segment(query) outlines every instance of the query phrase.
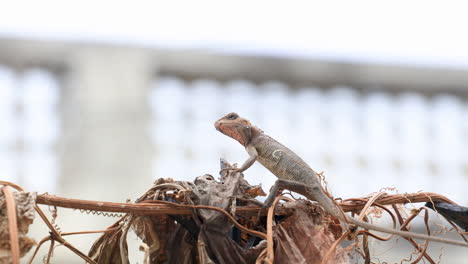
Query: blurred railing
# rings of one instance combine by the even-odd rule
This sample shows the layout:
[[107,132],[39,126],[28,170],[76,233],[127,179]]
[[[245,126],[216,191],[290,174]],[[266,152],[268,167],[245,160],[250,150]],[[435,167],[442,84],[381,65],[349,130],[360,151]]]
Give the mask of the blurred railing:
[[[50,172],[44,169],[43,174],[57,175],[52,172],[60,166],[61,184],[79,189],[78,181],[114,182],[117,189],[124,189],[133,168],[144,186],[148,179],[156,177],[190,178],[208,172],[216,174],[216,160],[220,155],[238,163],[247,158],[241,146],[214,130],[212,122],[227,112],[236,111],[249,118],[268,133],[296,151],[318,171],[324,170],[329,180],[333,194],[345,197],[357,196],[386,187],[396,187],[401,191],[425,190],[443,193],[460,202],[468,201],[463,194],[468,175],[468,139],[467,115],[468,73],[462,70],[340,63],[336,62],[218,54],[201,51],[179,51],[117,46],[8,39],[0,39],[0,64],[5,65],[0,82],[9,82],[9,71],[18,70],[22,72],[34,66],[53,73],[52,77],[38,77],[37,71],[23,77],[30,83],[50,83],[50,98],[25,106],[24,116],[15,112],[13,117],[2,117],[3,137],[13,137],[17,132],[5,132],[23,123],[35,128],[22,129],[34,137],[41,137],[42,147],[32,147],[32,157],[51,157],[51,142],[63,140],[63,134],[79,134],[65,143],[67,152],[57,163],[54,158],[34,159],[37,164],[50,164]],[[2,143],[2,158],[10,171],[18,170],[17,164],[26,162],[27,156],[10,161],[15,155],[7,140]],[[256,164],[246,175],[253,182],[262,182],[268,187],[275,179]],[[27,93],[27,98],[37,98],[41,93],[35,95]],[[152,144],[154,151],[145,151],[145,147]],[[58,103],[62,106],[60,111],[52,110]],[[54,78],[63,79],[59,88]],[[144,137],[148,127],[151,137]],[[0,99],[4,102],[14,102],[9,99]]]
[[[153,111],[153,141],[158,151],[155,162],[156,176],[173,175],[179,178],[185,175],[194,176],[194,171],[215,173],[212,160],[220,156],[242,163],[248,156],[238,143],[219,134],[213,127],[213,121],[231,111],[236,111],[252,120],[268,134],[281,141],[298,153],[317,171],[324,171],[333,192],[345,197],[358,196],[387,187],[396,187],[400,192],[425,190],[443,193],[460,202],[467,202],[464,190],[468,181],[468,137],[468,104],[461,98],[451,94],[440,94],[430,97],[414,92],[391,93],[383,91],[362,92],[349,87],[339,86],[328,89],[313,87],[290,87],[280,82],[268,82],[258,85],[245,80],[235,80],[228,82],[201,79],[193,81],[185,81],[176,77],[166,77],[155,80],[150,101]],[[276,179],[258,164],[245,174],[253,182],[261,182],[268,186]],[[186,158],[188,163],[177,162]]]
[[20,73],[16,72],[10,67],[0,66],[0,174],[2,179],[16,182],[29,189],[37,191],[55,191],[58,178],[57,163],[55,152],[56,143],[60,133],[58,105],[59,87],[56,77],[50,72],[45,69],[28,69]]

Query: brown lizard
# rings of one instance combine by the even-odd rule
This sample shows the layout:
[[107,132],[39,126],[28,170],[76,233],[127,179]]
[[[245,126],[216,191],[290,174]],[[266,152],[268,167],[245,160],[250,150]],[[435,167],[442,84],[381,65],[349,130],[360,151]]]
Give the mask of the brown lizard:
[[258,161],[278,178],[264,204],[265,207],[269,207],[280,189],[302,190],[302,193],[308,198],[316,201],[330,214],[339,218],[347,229],[349,229],[347,223],[363,228],[396,235],[404,237],[422,239],[468,247],[468,243],[415,233],[413,232],[402,231],[375,225],[347,216],[335,202],[323,190],[317,173],[310,167],[296,154],[288,148],[266,134],[260,129],[252,125],[249,120],[241,117],[235,113],[230,113],[215,122],[215,128],[222,133],[236,140],[245,147],[250,157],[242,164],[240,168],[228,169],[237,172],[242,172]]

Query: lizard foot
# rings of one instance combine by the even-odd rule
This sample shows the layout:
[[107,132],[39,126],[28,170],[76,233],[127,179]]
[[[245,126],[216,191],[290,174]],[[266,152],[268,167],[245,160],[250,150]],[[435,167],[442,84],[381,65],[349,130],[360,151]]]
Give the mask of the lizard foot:
[[237,172],[241,172],[239,168],[224,168],[225,169],[221,169],[219,172],[219,174],[223,174],[221,173],[226,172],[228,173],[231,172],[235,173]]
[[265,202],[264,202],[262,207],[264,208],[268,208],[272,206],[270,205],[272,205],[274,200],[276,197],[276,195],[271,195],[271,194],[266,198]]

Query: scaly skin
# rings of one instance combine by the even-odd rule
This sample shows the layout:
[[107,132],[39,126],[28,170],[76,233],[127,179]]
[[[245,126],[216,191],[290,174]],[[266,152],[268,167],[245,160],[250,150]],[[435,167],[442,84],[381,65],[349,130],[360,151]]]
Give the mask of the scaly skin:
[[[246,119],[241,117],[235,113],[230,113],[215,122],[215,128],[222,133],[236,140],[245,147],[250,157],[245,161],[241,167],[233,170],[238,172],[242,172],[249,168],[255,161],[259,162],[276,176],[280,179],[297,183],[308,186],[307,198],[317,201],[328,213],[339,218],[347,229],[348,222],[363,228],[398,235],[403,237],[412,238],[423,239],[468,247],[468,243],[415,233],[397,230],[374,225],[347,216],[333,200],[322,189],[318,175],[295,153],[274,139],[267,135],[260,129],[254,126]],[[276,193],[271,192],[265,205],[270,206]]]

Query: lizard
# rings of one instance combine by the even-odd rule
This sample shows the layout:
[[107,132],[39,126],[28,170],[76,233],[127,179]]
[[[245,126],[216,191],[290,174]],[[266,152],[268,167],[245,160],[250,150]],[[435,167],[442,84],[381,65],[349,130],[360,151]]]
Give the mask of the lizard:
[[330,214],[336,217],[342,222],[344,227],[352,232],[356,226],[362,228],[409,238],[413,238],[451,244],[468,247],[468,243],[417,233],[388,228],[372,224],[356,219],[345,214],[332,198],[326,194],[322,188],[318,174],[302,159],[298,155],[288,148],[271,137],[267,135],[260,129],[252,124],[248,119],[241,117],[236,113],[229,113],[215,122],[214,127],[222,133],[234,139],[244,146],[249,156],[247,160],[238,168],[230,168],[221,170],[229,170],[235,172],[243,172],[253,165],[257,161],[275,175],[278,179],[271,189],[269,194],[264,203],[264,207],[270,207],[275,197],[281,189],[301,190],[308,199],[316,201]]

